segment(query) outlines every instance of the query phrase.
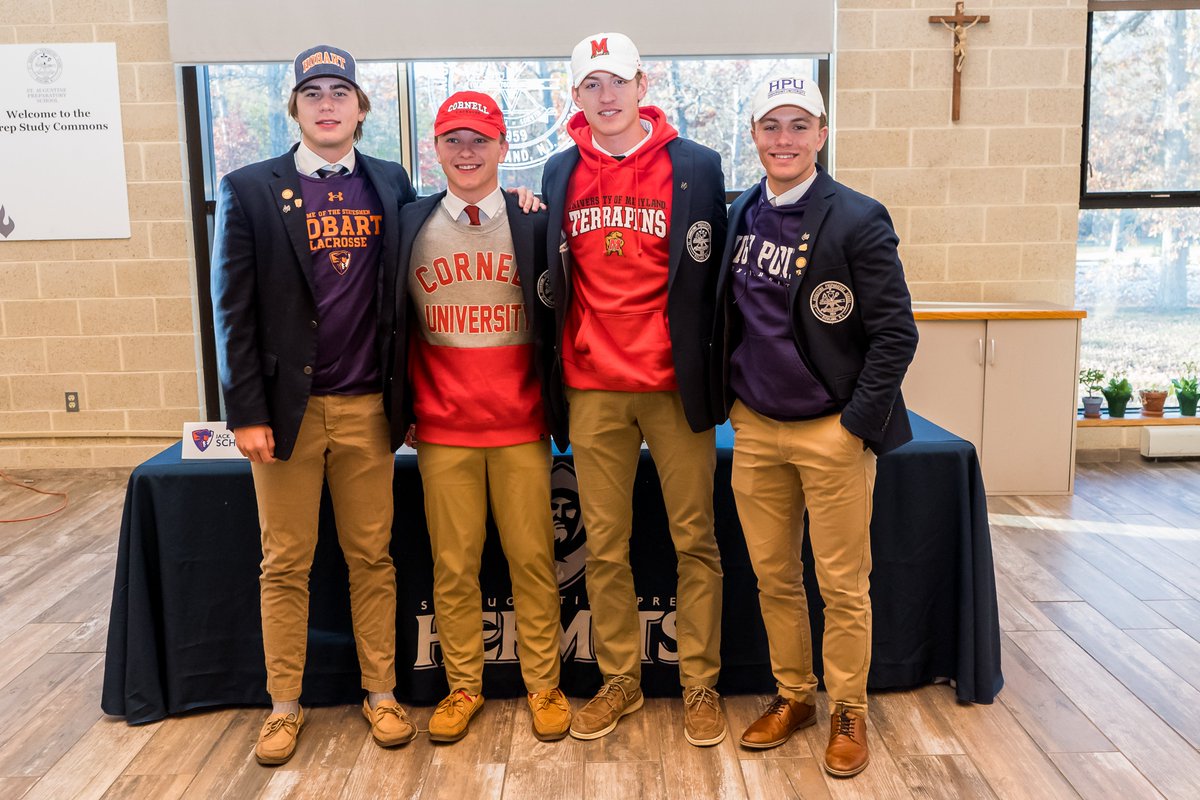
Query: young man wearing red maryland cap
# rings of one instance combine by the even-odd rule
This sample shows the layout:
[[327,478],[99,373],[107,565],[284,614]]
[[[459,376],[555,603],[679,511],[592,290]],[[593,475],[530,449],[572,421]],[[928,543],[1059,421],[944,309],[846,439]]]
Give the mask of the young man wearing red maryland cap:
[[725,343],[714,370],[725,376],[724,406],[735,431],[732,486],[751,561],[756,573],[778,696],[740,738],[746,748],[771,748],[784,742],[797,729],[814,723],[817,680],[813,672],[811,636],[800,554],[806,508],[810,542],[825,610],[823,662],[832,723],[824,768],[835,776],[854,776],[868,765],[866,687],[871,655],[870,552],[869,532],[876,457],[912,438],[900,386],[917,344],[917,333],[891,219],[882,204],[835,182],[815,161],[829,134],[820,90],[810,78],[782,76],[765,81],[754,96],[750,132],[766,172],[763,182],[742,194],[730,209],[731,234],[724,250],[718,290],[722,305],[713,341]]
[[676,629],[686,737],[693,745],[714,745],[723,739],[727,729],[714,686],[719,675],[722,573],[713,527],[714,399],[709,350],[719,252],[724,246],[726,219],[723,173],[717,153],[680,137],[659,108],[639,105],[648,89],[634,42],[620,33],[599,33],[576,45],[571,62],[574,101],[582,109],[567,125],[577,147],[552,157],[544,170],[543,193],[551,209],[547,248],[551,261],[562,372],[569,404],[572,443],[587,537],[586,577],[597,661],[605,683],[600,691],[574,718],[571,734],[589,740],[611,732],[621,717],[642,707],[639,610],[629,560],[633,482],[644,438],[656,463],[678,562]]
[[391,329],[390,306],[380,303],[379,283],[395,278],[399,239],[399,207],[415,197],[403,167],[360,154],[354,149],[371,104],[356,82],[354,57],[340,49],[322,44],[297,55],[289,112],[299,125],[301,141],[283,156],[238,169],[223,178],[218,193],[212,279],[218,361],[228,420],[240,451],[250,459],[258,504],[262,541],[261,607],[268,690],[274,707],[261,731],[255,753],[261,764],[281,764],[291,757],[305,719],[299,704],[307,645],[308,577],[316,543],[322,485],[327,479],[335,509],[339,541],[348,566],[354,634],[366,697],[362,709],[377,743],[386,746],[408,743],[417,732],[392,694],[395,683],[396,581],[391,556],[393,448],[389,447],[383,379]]
[[550,503],[551,433],[565,446],[565,418],[560,385],[551,380],[553,319],[543,243],[548,213],[522,214],[517,198],[500,190],[496,171],[508,152],[504,116],[492,96],[476,92],[458,92],[442,103],[434,123],[435,153],[448,181],[448,190],[405,207],[401,213],[400,260],[397,311],[401,325],[410,325],[409,350],[396,349],[394,368],[396,391],[405,412],[392,416],[393,436],[399,441],[413,419],[434,563],[434,609],[450,693],[437,707],[428,725],[431,740],[459,740],[481,706],[484,658],[480,572],[489,501],[511,575],[521,665],[536,738],[550,740],[565,737],[571,720],[569,703],[559,688],[560,600],[554,556],[554,529]]

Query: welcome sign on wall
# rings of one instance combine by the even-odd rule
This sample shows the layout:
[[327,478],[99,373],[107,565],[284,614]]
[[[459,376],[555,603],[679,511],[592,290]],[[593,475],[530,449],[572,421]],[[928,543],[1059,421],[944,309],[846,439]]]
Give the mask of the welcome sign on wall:
[[0,177],[0,242],[33,240],[129,238],[130,232],[115,43],[66,44],[41,45],[0,45],[0,152],[4,153],[3,173]]

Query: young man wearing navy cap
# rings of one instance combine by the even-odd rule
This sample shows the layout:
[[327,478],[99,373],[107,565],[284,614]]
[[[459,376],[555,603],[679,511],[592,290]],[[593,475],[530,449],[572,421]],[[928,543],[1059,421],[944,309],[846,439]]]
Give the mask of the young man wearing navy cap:
[[354,633],[366,696],[362,709],[377,743],[386,747],[409,742],[417,732],[395,699],[396,581],[389,546],[391,532],[393,457],[385,408],[384,364],[389,352],[393,309],[379,289],[394,280],[398,255],[400,207],[415,198],[408,176],[401,165],[368,157],[355,150],[371,103],[356,81],[354,57],[339,48],[321,44],[298,55],[288,110],[300,128],[300,142],[285,155],[235,170],[221,181],[217,204],[212,283],[219,369],[229,423],[241,452],[251,461],[262,537],[261,608],[268,691],[274,704],[254,751],[262,764],[282,764],[291,757],[305,719],[299,704],[307,645],[308,577],[317,540],[317,521],[323,482],[327,480],[334,505],[339,541],[348,567]]
[[394,367],[396,394],[412,412],[392,416],[393,436],[397,443],[413,420],[434,564],[434,610],[450,693],[437,707],[429,722],[429,736],[436,741],[454,741],[466,735],[471,718],[482,708],[484,656],[480,573],[489,504],[510,572],[521,667],[535,736],[543,741],[564,738],[571,720],[570,705],[560,689],[560,611],[550,493],[551,433],[566,447],[565,416],[560,385],[552,380],[553,318],[544,241],[548,213],[521,214],[518,198],[499,189],[498,170],[508,151],[504,116],[495,100],[485,93],[466,91],[453,94],[440,106],[433,126],[435,154],[447,178],[448,190],[406,206],[401,213],[399,315],[411,314],[409,349],[396,349]]
[[571,55],[573,98],[581,110],[566,126],[577,146],[552,157],[544,170],[543,193],[551,209],[547,245],[552,271],[562,372],[568,398],[572,445],[587,536],[586,578],[597,660],[605,685],[575,716],[570,733],[581,740],[602,737],[642,705],[639,610],[629,558],[633,486],[643,438],[655,460],[678,563],[676,626],[686,740],[697,746],[715,745],[726,736],[726,723],[714,688],[720,671],[722,572],[714,531],[715,409],[709,350],[719,252],[724,245],[726,218],[723,175],[718,154],[679,136],[658,107],[640,105],[648,90],[636,45],[622,33],[602,33],[582,39]]
[[741,745],[761,749],[781,745],[797,729],[814,723],[817,680],[813,672],[810,626],[800,557],[806,508],[810,542],[825,610],[822,660],[832,722],[824,767],[833,776],[854,776],[868,765],[866,686],[871,654],[870,525],[876,457],[912,438],[900,387],[916,348],[917,334],[891,219],[882,204],[834,181],[815,160],[829,133],[820,88],[809,78],[782,76],[764,82],[754,97],[750,132],[766,172],[763,182],[742,194],[730,208],[731,235],[724,250],[718,292],[721,305],[713,341],[722,343],[714,369],[724,380],[723,412],[730,416],[735,433],[732,486],[750,557],[756,574],[778,695],[741,736]]

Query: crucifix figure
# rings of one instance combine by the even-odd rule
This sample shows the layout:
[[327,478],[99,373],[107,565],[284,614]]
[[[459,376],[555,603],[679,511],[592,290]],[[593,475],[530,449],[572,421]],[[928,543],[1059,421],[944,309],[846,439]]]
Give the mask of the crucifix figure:
[[953,16],[932,16],[928,18],[930,23],[939,23],[953,33],[953,48],[952,53],[953,75],[952,108],[952,121],[958,121],[960,117],[961,97],[961,75],[967,52],[966,31],[980,23],[987,23],[991,20],[989,15],[977,15],[969,16],[964,13],[964,2],[960,0],[955,4],[955,12]]

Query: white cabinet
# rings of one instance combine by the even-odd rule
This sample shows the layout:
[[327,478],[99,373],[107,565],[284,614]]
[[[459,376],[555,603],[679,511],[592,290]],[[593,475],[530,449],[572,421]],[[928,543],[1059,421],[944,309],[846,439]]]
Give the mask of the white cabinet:
[[909,409],[973,443],[979,453],[986,491],[990,494],[1070,494],[1073,486],[1079,331],[1082,312],[1039,306],[944,304],[913,304],[921,339],[902,388]]

